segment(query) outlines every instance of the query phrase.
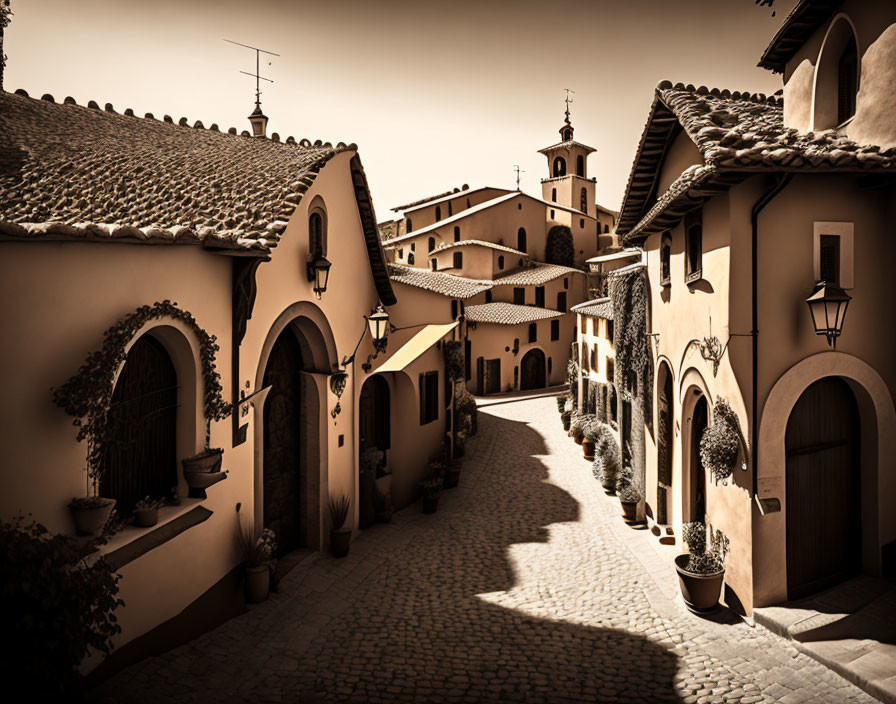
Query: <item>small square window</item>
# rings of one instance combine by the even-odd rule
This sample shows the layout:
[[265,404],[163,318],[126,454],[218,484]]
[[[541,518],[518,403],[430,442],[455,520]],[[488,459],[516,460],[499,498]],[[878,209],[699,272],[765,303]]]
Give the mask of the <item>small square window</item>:
[[537,342],[537,323],[530,323],[528,330],[528,341],[531,343]]
[[825,280],[846,289],[854,288],[854,253],[853,249],[854,235],[854,222],[814,222],[813,258],[813,275],[815,281]]

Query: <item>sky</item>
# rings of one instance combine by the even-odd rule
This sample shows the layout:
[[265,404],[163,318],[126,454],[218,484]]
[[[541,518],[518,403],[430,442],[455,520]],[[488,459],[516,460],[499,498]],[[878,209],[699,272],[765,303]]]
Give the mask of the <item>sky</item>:
[[521,189],[540,196],[540,179],[547,177],[547,161],[537,150],[559,141],[566,87],[574,91],[571,110],[576,139],[597,149],[589,159],[589,175],[597,177],[597,201],[618,210],[656,86],[661,80],[771,94],[781,87],[781,77],[756,67],[760,54],[796,0],[778,0],[773,11],[750,0],[457,0],[151,0],[11,0],[14,15],[6,34],[6,90],[25,89],[33,96],[74,97],[82,106],[89,100],[156,114],[249,130],[248,115],[254,107],[255,80],[239,72],[255,70],[255,52],[222,41],[229,39],[278,53],[262,62],[262,74],[275,82],[262,85],[262,109],[270,117],[269,134],[358,144],[380,221],[390,219],[394,206],[464,185],[515,188],[514,164],[521,166]]

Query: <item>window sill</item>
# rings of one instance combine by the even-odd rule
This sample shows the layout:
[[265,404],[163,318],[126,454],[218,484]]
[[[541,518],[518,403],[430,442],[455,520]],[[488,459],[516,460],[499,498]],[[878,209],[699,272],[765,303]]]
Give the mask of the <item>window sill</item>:
[[201,505],[202,499],[182,499],[181,504],[177,506],[166,506],[159,509],[159,522],[154,526],[145,528],[132,525],[127,525],[96,552],[103,556],[112,564],[113,569],[117,570],[176,537],[190,528],[207,520],[213,512]]

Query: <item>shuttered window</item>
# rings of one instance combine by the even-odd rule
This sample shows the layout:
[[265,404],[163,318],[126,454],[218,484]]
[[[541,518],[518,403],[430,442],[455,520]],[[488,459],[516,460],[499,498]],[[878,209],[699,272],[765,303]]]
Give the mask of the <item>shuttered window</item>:
[[437,419],[439,414],[438,403],[438,372],[434,371],[419,375],[420,399],[420,425],[425,425]]

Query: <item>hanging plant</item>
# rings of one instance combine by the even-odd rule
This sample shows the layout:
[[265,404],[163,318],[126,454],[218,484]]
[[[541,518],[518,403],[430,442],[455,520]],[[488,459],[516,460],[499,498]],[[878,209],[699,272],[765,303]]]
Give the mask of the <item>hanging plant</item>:
[[647,310],[648,292],[644,270],[640,267],[619,273],[611,272],[609,278],[610,295],[613,309],[615,366],[613,383],[622,394],[629,388],[629,379],[637,379],[645,423],[652,426],[652,363],[647,334]]
[[223,399],[220,373],[215,369],[216,353],[219,349],[214,335],[210,335],[200,327],[193,316],[168,300],[152,304],[142,306],[105,331],[101,348],[89,355],[76,374],[60,387],[53,389],[53,402],[74,418],[73,424],[78,428],[77,441],[87,440],[87,494],[94,493],[102,477],[102,457],[112,437],[110,410],[116,372],[127,357],[126,349],[136,333],[149,321],[165,318],[177,320],[186,325],[196,336],[200,348],[199,352],[204,385],[204,415],[206,419],[206,446],[208,450],[211,420],[221,420],[229,416],[232,406]]
[[713,424],[705,429],[699,443],[699,449],[701,461],[709,470],[716,481],[721,481],[731,476],[736,465],[740,448],[740,432],[739,425],[736,415],[724,398],[718,397],[713,410]]
[[444,351],[446,374],[449,381],[455,382],[463,380],[465,369],[465,357],[463,347],[461,341],[448,341],[444,343]]

